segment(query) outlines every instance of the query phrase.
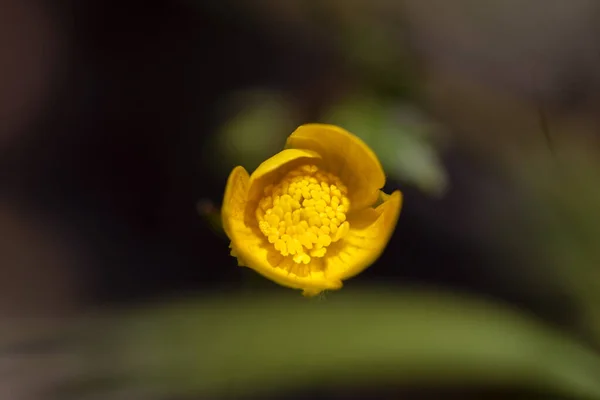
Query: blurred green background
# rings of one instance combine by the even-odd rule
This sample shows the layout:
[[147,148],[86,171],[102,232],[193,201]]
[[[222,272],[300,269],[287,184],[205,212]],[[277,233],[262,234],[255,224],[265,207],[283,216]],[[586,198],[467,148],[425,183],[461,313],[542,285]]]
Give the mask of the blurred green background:
[[[221,0],[80,1],[4,0],[0,3],[0,354],[0,398],[28,399],[358,399],[515,398],[600,399],[600,167],[599,128],[600,50],[597,45],[600,5],[596,1],[352,0]],[[406,198],[396,232],[381,259],[338,291],[310,300],[237,266],[219,223],[219,207],[228,174],[236,164],[251,170],[282,148],[289,133],[306,122],[335,123],[357,134],[378,153],[388,177],[387,190],[401,189]]]

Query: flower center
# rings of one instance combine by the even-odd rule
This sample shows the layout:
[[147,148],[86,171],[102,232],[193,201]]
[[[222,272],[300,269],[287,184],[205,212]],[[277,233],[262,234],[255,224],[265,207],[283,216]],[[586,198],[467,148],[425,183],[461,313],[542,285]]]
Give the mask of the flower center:
[[304,165],[289,172],[278,184],[267,186],[264,190],[264,195],[255,211],[260,230],[283,256],[291,255],[294,262],[308,264],[312,257],[322,257],[326,254],[328,246],[344,237],[349,232],[349,224],[345,218],[350,206],[350,202],[347,196],[347,189],[335,175],[321,171],[314,165]]

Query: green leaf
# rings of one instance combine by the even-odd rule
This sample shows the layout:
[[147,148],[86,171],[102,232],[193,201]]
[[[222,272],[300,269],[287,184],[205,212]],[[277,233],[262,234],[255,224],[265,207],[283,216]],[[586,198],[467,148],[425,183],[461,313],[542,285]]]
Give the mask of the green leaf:
[[431,195],[439,196],[445,193],[448,185],[447,175],[437,153],[435,135],[434,137],[435,125],[415,109],[404,104],[390,104],[380,100],[363,95],[348,99],[332,107],[323,117],[324,122],[336,124],[345,128],[362,138],[377,154],[387,174],[395,179],[414,186]]
[[[111,372],[123,376],[136,385],[171,394],[178,393],[208,396],[258,396],[312,386],[338,386],[346,389],[384,384],[485,385],[518,387],[583,399],[600,399],[600,362],[598,356],[582,345],[536,321],[500,306],[457,296],[417,290],[387,293],[380,288],[369,291],[342,290],[317,301],[306,300],[293,290],[284,295],[234,296],[153,307],[125,315],[118,321],[95,327],[107,344],[100,352]],[[94,359],[99,369],[98,355]]]
[[[554,157],[549,157],[547,152],[533,152],[524,159],[516,158],[514,166],[509,170],[522,195],[523,210],[517,221],[504,228],[506,239],[513,250],[536,271],[540,271],[538,281],[554,277],[567,289],[581,311],[583,334],[591,335],[600,346],[600,248],[597,241],[600,236],[600,192],[597,187],[600,176],[600,162],[596,148],[584,137],[574,134],[564,135]],[[514,235],[514,231],[521,231],[522,235]],[[523,241],[524,236],[530,240]]]
[[238,93],[228,98],[223,108],[230,117],[223,125],[211,150],[217,163],[228,168],[232,165],[243,165],[247,170],[252,171],[262,162],[283,148],[286,138],[297,126],[294,116],[293,108],[283,95],[276,92],[251,90]]

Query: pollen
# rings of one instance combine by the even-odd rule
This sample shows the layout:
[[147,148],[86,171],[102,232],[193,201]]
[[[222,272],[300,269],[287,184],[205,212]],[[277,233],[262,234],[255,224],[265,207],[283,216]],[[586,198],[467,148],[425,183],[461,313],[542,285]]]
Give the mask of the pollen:
[[314,165],[304,165],[288,173],[278,184],[267,186],[256,210],[256,215],[259,229],[280,254],[293,260],[296,264],[309,264],[313,257],[320,258],[326,255],[328,246],[344,237],[348,232],[350,227],[346,217],[350,204],[347,194],[347,189],[338,177],[330,173],[320,170]]

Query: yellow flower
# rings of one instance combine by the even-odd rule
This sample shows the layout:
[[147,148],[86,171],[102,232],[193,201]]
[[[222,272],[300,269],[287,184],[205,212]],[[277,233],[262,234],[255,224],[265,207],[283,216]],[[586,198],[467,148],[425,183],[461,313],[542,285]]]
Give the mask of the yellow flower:
[[388,195],[379,190],[385,185],[385,175],[375,154],[362,140],[340,127],[322,124],[308,124],[299,127],[287,140],[285,149],[264,162],[250,175],[241,165],[233,169],[227,182],[222,209],[223,226],[230,240],[231,254],[237,258],[239,265],[248,267],[281,285],[302,290],[304,295],[311,296],[326,290],[340,289],[343,281],[363,271],[381,255],[395,228],[403,201],[400,190]]

